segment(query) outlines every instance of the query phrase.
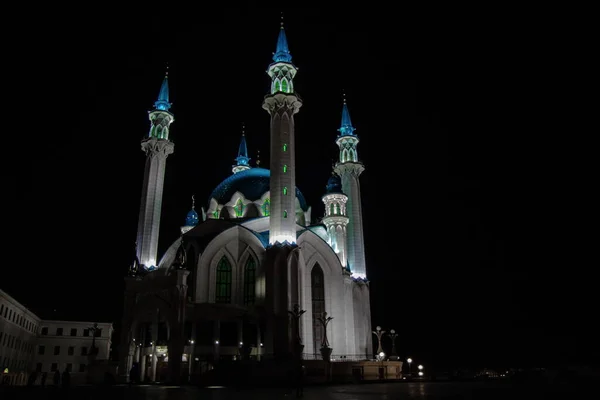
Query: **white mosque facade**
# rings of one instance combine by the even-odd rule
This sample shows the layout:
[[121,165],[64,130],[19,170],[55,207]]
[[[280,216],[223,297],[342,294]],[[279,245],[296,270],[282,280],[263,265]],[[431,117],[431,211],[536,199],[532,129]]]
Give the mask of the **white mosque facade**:
[[[164,177],[168,156],[174,152],[174,144],[169,138],[169,130],[175,116],[170,112],[168,76],[164,79],[155,107],[149,114],[151,129],[141,145],[146,157],[135,259],[127,276],[122,326],[120,375],[129,375],[131,370],[145,380],[157,381],[200,372],[203,367],[220,359],[250,357],[258,360],[285,356],[294,352],[299,340],[304,358],[321,358],[321,348],[330,348],[333,356],[355,360],[372,359],[372,342],[369,287],[366,272],[359,178],[364,168],[358,157],[357,146],[359,139],[351,123],[347,103],[343,104],[341,126],[336,137],[331,135],[339,147],[339,157],[322,198],[326,212],[319,224],[312,224],[311,209],[295,183],[296,172],[294,115],[301,110],[302,101],[294,91],[293,79],[298,69],[292,63],[284,29],[282,25],[272,63],[267,70],[273,84],[262,106],[270,116],[270,169],[250,165],[245,136],[241,138],[238,155],[232,174],[213,190],[208,204],[197,212],[193,203],[179,237],[159,259],[157,251]],[[297,332],[291,312],[296,304],[304,312],[298,319]],[[323,317],[334,317],[326,326],[319,319]]]

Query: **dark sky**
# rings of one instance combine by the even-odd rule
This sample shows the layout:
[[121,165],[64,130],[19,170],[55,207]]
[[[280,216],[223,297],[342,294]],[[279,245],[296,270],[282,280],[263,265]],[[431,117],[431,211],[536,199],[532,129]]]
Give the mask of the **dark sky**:
[[[582,337],[594,336],[587,318],[580,319],[567,296],[561,298],[555,289],[562,278],[553,274],[547,257],[524,252],[540,246],[527,211],[536,205],[524,195],[532,189],[520,169],[521,144],[532,142],[527,124],[520,123],[531,88],[513,80],[521,58],[506,48],[511,33],[496,20],[476,22],[466,17],[449,19],[442,13],[393,12],[369,7],[331,11],[315,8],[284,9],[288,39],[294,63],[300,68],[294,84],[304,103],[296,119],[297,183],[318,218],[323,214],[321,199],[337,150],[335,139],[340,122],[342,90],[346,91],[352,120],[360,139],[359,156],[367,167],[361,178],[367,265],[372,291],[373,325],[398,331],[400,355],[437,365],[527,362],[540,356],[543,362],[586,357],[591,350],[580,345]],[[140,142],[148,133],[147,113],[155,101],[168,61],[174,121],[171,132],[176,152],[168,158],[161,225],[160,253],[177,237],[194,193],[198,208],[205,206],[212,189],[230,174],[244,122],[251,158],[261,149],[262,166],[268,166],[269,116],[260,106],[270,84],[265,71],[276,45],[280,9],[247,8],[208,11],[154,9],[150,13],[80,10],[79,18],[71,18],[55,10],[54,22],[37,25],[33,46],[17,47],[25,79],[16,84],[32,112],[18,123],[28,146],[25,166],[9,177],[14,179],[16,201],[24,212],[14,214],[15,266],[2,280],[0,286],[42,316],[118,322],[120,317],[123,282],[135,241],[144,162]]]

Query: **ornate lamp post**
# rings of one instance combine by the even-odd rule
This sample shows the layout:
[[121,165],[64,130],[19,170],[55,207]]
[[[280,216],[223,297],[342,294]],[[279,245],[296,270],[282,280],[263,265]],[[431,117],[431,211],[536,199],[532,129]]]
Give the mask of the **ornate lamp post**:
[[395,341],[398,335],[395,331],[394,329],[391,329],[389,334],[387,335],[391,338],[392,342],[392,349],[390,357],[390,359],[394,360],[398,360],[398,355],[397,357],[396,350]]
[[307,310],[301,310],[299,304],[294,304],[292,311],[288,311],[288,312],[292,318],[292,331],[295,335],[294,350],[298,359],[301,359],[304,347],[300,334],[299,325],[299,319]]
[[407,360],[409,372],[409,375],[411,375],[411,364],[413,360],[410,358],[407,359]]
[[380,326],[376,326],[376,331],[373,331],[373,334],[375,334],[378,340],[378,348],[376,353],[379,354],[383,352],[381,341],[382,336],[383,336],[386,331],[383,331]]
[[332,317],[328,317],[326,312],[322,312],[322,316],[316,317],[324,327],[324,332],[323,337],[322,346],[320,350],[323,358],[326,361],[330,361],[331,357],[332,349],[329,345],[327,334],[327,326],[329,322],[334,318]]

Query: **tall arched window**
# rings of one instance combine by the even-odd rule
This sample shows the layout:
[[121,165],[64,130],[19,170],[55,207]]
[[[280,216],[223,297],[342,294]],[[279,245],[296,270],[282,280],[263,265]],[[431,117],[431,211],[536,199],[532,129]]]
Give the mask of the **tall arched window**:
[[263,211],[263,215],[265,216],[269,216],[270,214],[270,200],[268,197],[264,202],[262,206]]
[[244,305],[250,305],[254,304],[255,300],[256,267],[256,263],[253,258],[249,256],[245,266],[244,273]]
[[321,348],[324,332],[322,324],[317,319],[325,310],[324,281],[324,277],[323,270],[317,262],[311,272],[311,285],[313,332],[314,349],[315,353]]
[[332,202],[330,205],[330,215],[334,215],[335,214],[335,210],[334,205]]
[[283,172],[286,173],[287,173],[287,165],[284,165],[283,168]]
[[281,89],[282,91],[287,93],[288,91],[288,87],[287,80],[285,79],[282,80]]
[[234,207],[235,213],[236,213],[236,217],[242,217],[243,215],[244,205],[242,199],[240,198]]
[[226,257],[227,256],[223,256],[219,262],[217,266],[216,275],[216,286],[215,303],[221,303],[226,304],[231,303],[231,293],[232,271],[231,265]]
[[288,191],[287,187],[284,187],[283,190],[283,195],[287,195]]

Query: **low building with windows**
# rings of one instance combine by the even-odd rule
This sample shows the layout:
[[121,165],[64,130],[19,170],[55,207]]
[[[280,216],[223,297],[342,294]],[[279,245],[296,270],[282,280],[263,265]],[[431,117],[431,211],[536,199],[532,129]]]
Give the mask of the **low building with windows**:
[[111,341],[113,330],[112,323],[103,323],[72,321],[60,321],[44,320],[40,318],[4,291],[0,290],[0,366],[2,370],[4,383],[14,385],[26,385],[29,375],[34,371],[38,372],[36,384],[41,382],[42,373],[48,373],[46,384],[51,384],[54,371],[62,372],[68,370],[71,374],[72,382],[84,381],[89,364],[94,360],[106,360],[110,358]]

